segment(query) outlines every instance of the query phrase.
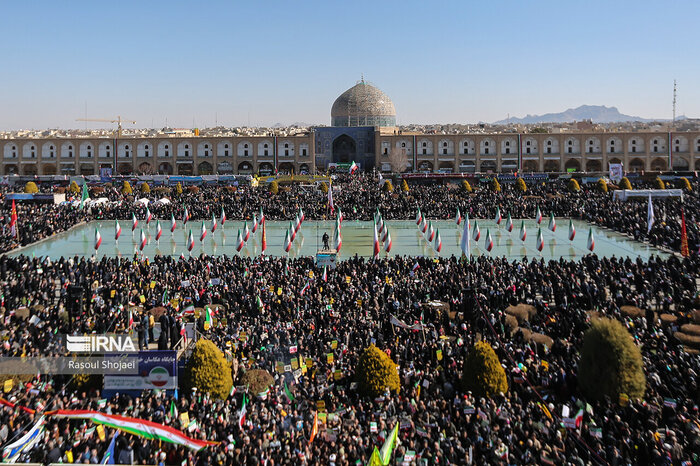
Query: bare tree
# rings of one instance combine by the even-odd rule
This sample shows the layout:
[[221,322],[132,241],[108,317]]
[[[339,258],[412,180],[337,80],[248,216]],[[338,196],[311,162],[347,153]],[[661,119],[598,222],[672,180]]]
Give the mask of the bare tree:
[[391,149],[388,159],[392,172],[397,173],[402,173],[409,165],[408,159],[405,148],[395,147]]

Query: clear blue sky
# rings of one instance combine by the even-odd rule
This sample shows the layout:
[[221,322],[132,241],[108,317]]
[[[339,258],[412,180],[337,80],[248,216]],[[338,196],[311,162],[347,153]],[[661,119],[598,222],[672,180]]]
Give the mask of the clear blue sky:
[[697,59],[699,1],[548,1],[526,0],[498,1],[247,1],[243,2],[75,1],[7,1],[2,2],[0,20],[0,130],[27,128],[85,127],[74,119],[84,117],[86,101],[89,117],[102,118],[120,115],[137,120],[137,127],[162,127],[166,122],[175,127],[212,126],[217,116],[219,125],[266,125],[297,122],[328,124],[333,100],[363,75],[393,98],[400,124],[493,121],[507,117],[560,111],[583,104],[615,105],[624,113],[646,117],[671,118],[672,79],[679,80],[678,114],[700,117],[700,63]]

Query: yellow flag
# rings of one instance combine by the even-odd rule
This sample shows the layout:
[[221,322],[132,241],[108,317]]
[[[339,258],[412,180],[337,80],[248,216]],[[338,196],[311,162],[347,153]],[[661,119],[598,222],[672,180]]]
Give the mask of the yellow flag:
[[140,301],[142,304],[145,303],[146,299],[144,295],[140,295],[139,300],[140,298]]
[[184,412],[180,414],[180,421],[182,426],[187,426],[189,423],[189,416],[187,412]]
[[13,379],[6,379],[4,383],[4,391],[5,393],[9,393],[12,390],[13,386]]
[[65,452],[68,463],[74,463],[73,453],[72,450],[68,450]]
[[376,445],[367,465],[368,466],[384,466],[382,462],[380,457],[380,453]]
[[99,438],[101,441],[105,441],[106,439],[105,431],[103,426],[102,425],[98,425],[96,428],[97,433]]
[[151,281],[150,284],[150,288],[153,289],[155,288],[156,284],[156,282],[155,281]]

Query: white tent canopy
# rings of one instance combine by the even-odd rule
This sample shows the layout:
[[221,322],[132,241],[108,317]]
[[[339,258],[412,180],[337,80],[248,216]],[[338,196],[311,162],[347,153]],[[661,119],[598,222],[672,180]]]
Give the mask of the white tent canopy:
[[649,198],[650,195],[653,198],[657,198],[680,197],[682,200],[683,194],[681,189],[645,189],[641,190],[617,190],[613,192],[613,199],[624,201],[634,198]]

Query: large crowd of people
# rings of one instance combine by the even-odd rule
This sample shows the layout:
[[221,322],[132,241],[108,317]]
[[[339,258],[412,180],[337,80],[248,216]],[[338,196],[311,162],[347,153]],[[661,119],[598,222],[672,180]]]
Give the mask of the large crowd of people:
[[[698,421],[700,357],[675,334],[682,325],[698,321],[699,254],[648,261],[587,256],[578,261],[508,260],[483,256],[470,262],[459,258],[394,257],[375,261],[356,257],[338,262],[324,281],[312,258],[298,258],[201,256],[185,259],[159,256],[149,259],[72,257],[53,261],[43,258],[0,256],[2,356],[45,356],[60,352],[62,334],[133,332],[147,339],[148,314],[133,316],[135,305],[143,309],[166,308],[156,323],[169,328],[170,341],[158,341],[158,348],[178,347],[183,321],[190,319],[170,298],[202,308],[208,304],[220,304],[211,329],[196,321],[199,335],[227,351],[237,391],[221,400],[200,392],[146,391],[137,397],[121,394],[104,398],[99,388],[70,376],[41,375],[10,386],[0,400],[0,445],[4,446],[24,435],[44,412],[61,409],[87,409],[168,424],[194,438],[217,442],[198,452],[124,433],[117,436],[114,459],[121,464],[366,464],[397,422],[401,426],[395,459],[412,452],[424,464],[696,464],[700,459],[700,425]],[[678,251],[680,247],[680,200],[655,201],[657,223],[647,235],[645,202],[621,203],[585,187],[581,193],[568,193],[560,183],[531,185],[526,197],[504,183],[500,194],[485,187],[468,194],[457,187],[412,184],[408,192],[382,193],[374,179],[362,176],[336,180],[335,202],[347,218],[370,219],[377,206],[387,219],[414,218],[417,205],[428,218],[452,218],[457,208],[475,218],[493,218],[497,206],[514,217],[532,217],[537,206],[558,216],[581,218]],[[642,352],[647,384],[643,400],[586,400],[577,386],[577,367],[583,335],[595,315],[622,320]],[[262,189],[241,188],[234,192],[214,187],[185,193],[171,204],[152,209],[159,218],[179,217],[184,204],[194,218],[210,218],[224,207],[229,218],[245,218],[263,208],[267,218],[293,218],[300,205],[309,219],[327,216],[326,195],[293,187],[274,196]],[[98,463],[102,460],[116,431],[108,427],[101,436],[86,422],[48,416],[43,441],[21,456],[20,461]],[[115,188],[104,193],[110,200],[125,202],[82,209],[71,207],[18,207],[19,232],[34,220],[35,240],[84,220],[99,218],[130,218],[134,208]],[[464,390],[461,381],[466,354],[478,339],[491,343],[507,375],[509,391],[487,400]],[[373,399],[360,395],[353,380],[360,353],[373,342],[398,364],[401,389]],[[267,369],[275,378],[267,396],[249,393],[245,423],[238,425],[246,387],[241,385],[242,374],[249,368]],[[683,198],[689,241],[697,249],[698,184]],[[72,320],[66,312],[71,284],[86,287],[85,308]],[[505,308],[522,302],[535,310],[515,333]],[[586,408],[580,428],[562,427],[563,409],[576,410]],[[312,361],[305,372],[278,371],[279,363],[289,366],[291,357]],[[312,442],[313,422],[322,400],[326,414]],[[171,403],[198,423],[192,427],[171,414]],[[392,324],[392,317],[417,327],[408,329]],[[624,313],[622,306],[638,306],[640,314]],[[660,319],[662,314],[674,315],[674,322]]]
[[[377,207],[381,207],[383,217],[388,220],[414,218],[418,207],[428,219],[454,219],[457,209],[473,218],[494,218],[497,209],[513,218],[533,218],[538,206],[545,215],[552,213],[558,217],[581,219],[622,232],[642,241],[679,251],[681,234],[681,208],[684,209],[689,246],[696,251],[700,245],[700,184],[696,178],[692,182],[693,191],[685,191],[682,202],[678,197],[653,200],[657,223],[647,232],[647,203],[645,199],[628,201],[614,200],[610,193],[600,193],[595,183],[583,184],[579,192],[569,192],[564,181],[529,183],[527,193],[520,193],[513,183],[503,183],[501,192],[494,192],[486,182],[474,186],[474,192],[465,192],[458,183],[450,184],[435,183],[425,184],[411,183],[408,192],[402,191],[398,183],[393,192],[385,192],[374,176],[361,174],[356,176],[338,175],[332,184],[335,205],[341,207],[345,219],[371,220]],[[140,219],[144,219],[146,207],[143,203],[135,204],[135,200],[149,200],[151,214],[163,220],[182,219],[186,207],[191,220],[207,220],[220,216],[222,208],[230,219],[251,219],[262,209],[269,220],[293,220],[301,207],[307,219],[331,219],[327,196],[314,187],[295,184],[282,187],[277,194],[271,194],[267,186],[252,187],[243,185],[235,187],[203,186],[187,187],[178,195],[172,186],[168,195],[153,189],[146,195],[134,186],[134,194],[121,194],[121,186],[99,186],[100,191],[92,197],[105,197],[109,201],[78,210],[73,204],[36,206],[18,203],[18,237],[7,234],[11,215],[9,202],[3,202],[0,218],[4,232],[0,241],[0,251],[6,251],[64,230],[79,222],[100,219],[130,220],[133,213]],[[648,188],[650,184],[636,181],[634,188]],[[170,203],[157,203],[164,196],[169,197]]]

